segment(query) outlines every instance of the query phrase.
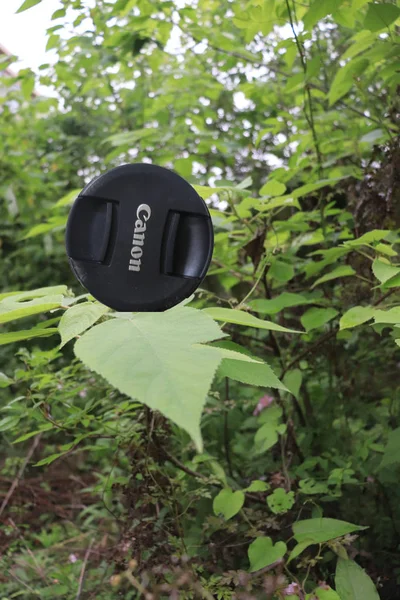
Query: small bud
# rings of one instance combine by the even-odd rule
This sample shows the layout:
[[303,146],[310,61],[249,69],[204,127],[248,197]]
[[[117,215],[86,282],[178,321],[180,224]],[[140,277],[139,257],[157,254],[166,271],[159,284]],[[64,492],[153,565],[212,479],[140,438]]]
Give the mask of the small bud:
[[134,559],[133,559],[129,561],[129,568],[132,570],[136,569],[137,565],[137,561]]
[[122,579],[120,575],[113,575],[110,579],[110,583],[112,587],[116,587],[120,585]]

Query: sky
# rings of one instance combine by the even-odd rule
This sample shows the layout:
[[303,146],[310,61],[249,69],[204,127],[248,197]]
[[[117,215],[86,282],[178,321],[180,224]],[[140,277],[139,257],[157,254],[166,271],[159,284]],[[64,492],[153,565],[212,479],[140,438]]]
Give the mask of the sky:
[[38,66],[46,62],[46,58],[45,47],[47,42],[46,37],[46,30],[51,24],[51,14],[61,6],[59,0],[44,0],[36,6],[24,12],[16,14],[16,12],[24,0],[0,0],[0,43],[4,46],[13,54],[17,55],[21,59],[11,67],[15,70],[29,67],[37,71]]

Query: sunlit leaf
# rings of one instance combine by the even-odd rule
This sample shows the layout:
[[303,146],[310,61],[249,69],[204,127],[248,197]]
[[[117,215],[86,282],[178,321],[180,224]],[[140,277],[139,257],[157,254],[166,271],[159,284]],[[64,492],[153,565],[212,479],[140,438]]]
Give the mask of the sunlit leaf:
[[215,515],[221,515],[227,520],[228,520],[237,514],[241,509],[244,503],[245,498],[245,494],[241,491],[237,491],[233,492],[231,488],[225,488],[218,493],[213,502],[213,510]]
[[354,269],[349,265],[344,265],[336,268],[332,271],[321,277],[315,281],[311,287],[313,288],[321,284],[338,278],[351,276],[355,274]]
[[378,31],[388,27],[400,17],[400,7],[390,3],[382,3],[370,2],[368,5],[368,10],[364,22],[364,27],[371,31]]
[[20,13],[33,7],[39,4],[42,0],[25,0],[21,6],[20,6],[16,12],[19,13]]
[[289,329],[269,321],[260,319],[242,310],[215,307],[206,309],[203,311],[217,321],[222,321],[255,328],[291,333],[301,333],[298,331]]
[[250,564],[250,572],[254,572],[274,563],[283,557],[287,550],[286,544],[279,540],[275,545],[270,537],[260,536],[249,545],[248,553]]
[[201,345],[207,342],[223,337],[221,330],[206,312],[186,307],[177,307],[164,313],[141,313],[121,319],[112,319],[94,327],[83,335],[75,344],[75,353],[87,366],[101,375],[122,392],[159,411],[189,433],[199,449],[203,446],[200,431],[200,419],[207,393],[223,354],[218,348]]
[[109,308],[98,303],[84,302],[86,303],[77,304],[68,309],[62,316],[59,325],[59,329],[62,341],[61,346],[63,346],[69,341],[84,332],[97,322],[101,317],[109,311]]
[[379,600],[379,595],[373,582],[366,572],[357,563],[352,560],[346,560],[339,557],[336,569],[335,580],[335,585],[341,600]]

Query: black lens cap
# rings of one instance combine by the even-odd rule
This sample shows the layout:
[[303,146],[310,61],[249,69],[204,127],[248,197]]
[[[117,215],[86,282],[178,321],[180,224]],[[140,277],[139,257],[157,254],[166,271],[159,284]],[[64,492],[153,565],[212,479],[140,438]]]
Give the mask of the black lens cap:
[[213,229],[210,215],[205,203],[190,184],[178,175],[164,168],[148,164],[129,164],[115,168],[91,181],[83,190],[73,204],[68,220],[66,234],[66,248],[72,269],[79,282],[100,302],[118,311],[163,311],[181,302],[195,291],[205,276],[211,260],[213,248]]

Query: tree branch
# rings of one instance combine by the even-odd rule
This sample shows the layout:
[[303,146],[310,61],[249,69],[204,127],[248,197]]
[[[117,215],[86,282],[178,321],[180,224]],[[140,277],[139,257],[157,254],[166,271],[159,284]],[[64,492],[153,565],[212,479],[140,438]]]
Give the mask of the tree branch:
[[9,489],[6,495],[0,508],[0,516],[2,515],[10,500],[14,492],[17,487],[20,480],[39,443],[43,433],[39,433],[35,438],[21,467],[17,475]]
[[233,478],[233,471],[230,452],[229,425],[228,420],[228,415],[229,407],[228,409],[229,395],[229,380],[227,376],[225,379],[225,402],[226,404],[224,412],[224,442],[225,454],[227,462],[229,475]]
[[77,596],[76,594],[75,600],[79,600],[80,599],[83,588],[84,581],[86,568],[93,544],[94,544],[94,537],[90,542],[85,554],[84,560],[82,566],[78,584]]

